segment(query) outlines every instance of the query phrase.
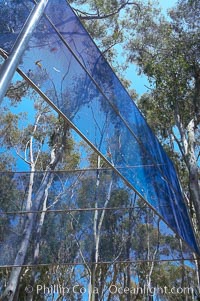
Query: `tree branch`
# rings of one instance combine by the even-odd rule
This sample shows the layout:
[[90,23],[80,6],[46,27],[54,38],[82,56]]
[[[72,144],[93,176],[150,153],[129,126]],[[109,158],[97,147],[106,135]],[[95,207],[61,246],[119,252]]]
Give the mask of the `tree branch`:
[[21,155],[20,154],[17,149],[16,152],[16,153],[23,161],[29,165],[32,163],[27,160]]
[[85,12],[81,10],[74,8],[73,9],[79,16],[80,19],[85,20],[96,20],[105,19],[111,17],[112,17],[117,14],[128,5],[132,5],[136,6],[139,11],[141,10],[140,5],[138,3],[134,2],[125,1],[127,2],[124,3],[120,6],[114,11],[110,13],[102,15],[99,14],[99,11],[97,14],[93,14]]
[[183,149],[181,145],[181,143],[177,137],[176,136],[172,127],[172,135],[174,139],[177,144],[180,151],[182,155],[182,156],[184,159],[185,161],[185,155],[183,151]]

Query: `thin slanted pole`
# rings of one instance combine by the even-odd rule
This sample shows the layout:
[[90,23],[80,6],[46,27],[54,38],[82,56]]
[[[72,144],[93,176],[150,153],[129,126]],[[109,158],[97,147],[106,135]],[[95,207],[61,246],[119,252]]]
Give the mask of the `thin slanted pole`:
[[6,59],[1,68],[0,75],[0,104],[2,103],[3,97],[4,97],[6,93],[10,83],[22,56],[27,47],[29,41],[31,37],[33,32],[42,16],[46,6],[48,2],[48,0],[42,0],[36,4],[34,8],[31,12],[24,25],[14,45],[8,58]]

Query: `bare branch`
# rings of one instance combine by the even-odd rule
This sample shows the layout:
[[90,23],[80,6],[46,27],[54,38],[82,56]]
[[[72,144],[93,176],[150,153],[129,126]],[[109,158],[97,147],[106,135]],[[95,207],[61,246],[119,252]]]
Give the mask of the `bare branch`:
[[17,149],[16,148],[16,153],[23,161],[29,165],[32,163],[27,160],[25,159],[27,158],[25,158],[21,155]]
[[185,153],[184,155],[183,149],[181,145],[181,143],[175,134],[173,128],[172,129],[172,135],[178,146],[181,153],[183,157],[184,159],[185,157]]
[[[89,275],[91,275],[91,271],[89,266],[88,265],[82,252],[80,244],[78,238],[77,239],[76,235],[75,233],[74,237],[76,241],[76,243],[79,249],[80,255],[88,271]],[[72,220],[76,220],[74,221],[78,222],[75,218],[71,213],[68,214],[71,216]]]

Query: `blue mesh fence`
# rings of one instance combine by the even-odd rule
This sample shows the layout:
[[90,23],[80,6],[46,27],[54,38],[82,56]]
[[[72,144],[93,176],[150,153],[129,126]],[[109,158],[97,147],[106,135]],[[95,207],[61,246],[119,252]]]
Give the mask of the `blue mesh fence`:
[[[29,44],[21,62],[20,67],[29,77],[51,100],[60,110],[100,152],[139,195],[162,217],[165,222],[189,244],[194,251],[199,252],[196,243],[188,213],[183,198],[174,166],[166,154],[133,101],[128,94],[117,77],[80,22],[65,0],[50,2],[46,10],[46,15],[42,19]],[[6,35],[1,38],[2,48],[10,49],[12,45],[11,33],[8,39]]]
[[[17,264],[16,257],[25,241],[24,232],[28,227],[32,227],[28,238],[29,242],[23,265],[58,264],[88,264],[95,261],[94,254],[97,247],[99,250],[98,263],[107,262],[128,262],[161,260],[179,260],[192,258],[190,248],[183,243],[181,247],[180,241],[158,216],[137,196],[111,169],[79,171],[51,172],[53,179],[48,191],[48,200],[42,195],[38,201],[38,194],[44,178],[50,172],[37,172],[33,174],[28,172],[20,172],[0,173],[0,221],[1,229],[0,254],[0,267]],[[34,184],[32,194],[32,206],[28,209],[28,204],[30,177],[34,176]],[[95,235],[94,228],[99,236],[99,244]],[[39,242],[39,253],[35,253]]]

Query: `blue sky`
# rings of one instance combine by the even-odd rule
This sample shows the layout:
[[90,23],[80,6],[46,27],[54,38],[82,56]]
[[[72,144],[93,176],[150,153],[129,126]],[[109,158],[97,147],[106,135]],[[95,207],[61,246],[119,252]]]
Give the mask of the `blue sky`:
[[160,6],[162,7],[163,11],[175,5],[177,1],[173,0],[159,0]]

